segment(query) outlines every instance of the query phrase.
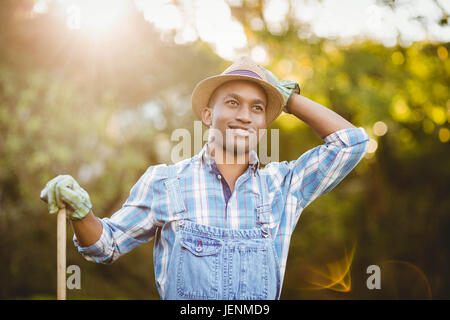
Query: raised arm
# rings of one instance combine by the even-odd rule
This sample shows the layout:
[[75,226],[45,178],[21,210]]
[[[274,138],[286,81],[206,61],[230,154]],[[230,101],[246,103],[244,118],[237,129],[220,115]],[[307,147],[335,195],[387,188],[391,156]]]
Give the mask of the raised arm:
[[309,126],[323,139],[330,134],[339,130],[350,128],[354,128],[355,126],[338,114],[330,109],[301,95],[294,93],[290,98],[286,107],[287,111],[306,123]]
[[301,95],[298,83],[290,80],[279,80],[268,70],[260,66],[265,73],[268,79],[280,92],[284,98],[284,111],[292,114],[312,128],[326,143],[305,152],[296,160],[270,163],[265,167],[271,176],[276,178],[271,184],[274,189],[279,188],[296,198],[297,214],[315,199],[333,189],[357,164],[367,151],[369,138],[363,128],[358,128],[338,114],[330,109]]

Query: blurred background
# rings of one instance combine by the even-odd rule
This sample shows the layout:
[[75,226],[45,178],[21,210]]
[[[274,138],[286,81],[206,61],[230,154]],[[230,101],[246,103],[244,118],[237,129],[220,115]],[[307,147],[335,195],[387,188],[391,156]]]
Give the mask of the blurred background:
[[[48,214],[46,204],[39,199],[40,190],[57,174],[71,174],[90,195],[97,217],[111,216],[125,201],[132,186],[151,164],[170,163],[171,132],[177,128],[194,129],[189,97],[196,83],[208,76],[220,73],[241,55],[248,55],[282,79],[298,80],[303,95],[332,109],[354,124],[365,128],[371,139],[368,154],[341,184],[305,209],[293,234],[281,299],[450,299],[450,165],[449,24],[450,2],[443,0],[402,1],[394,0],[296,1],[226,0],[103,0],[0,0],[0,299],[54,299],[56,295],[56,217]],[[68,226],[67,264],[81,267],[81,290],[68,290],[68,299],[159,299],[155,284],[152,257],[153,241],[137,248],[111,265],[100,265],[85,261],[72,244],[72,229]],[[280,129],[280,160],[294,160],[309,149],[324,143],[309,127],[292,115],[282,114],[270,127]],[[381,268],[381,289],[369,290],[366,284],[370,264]]]

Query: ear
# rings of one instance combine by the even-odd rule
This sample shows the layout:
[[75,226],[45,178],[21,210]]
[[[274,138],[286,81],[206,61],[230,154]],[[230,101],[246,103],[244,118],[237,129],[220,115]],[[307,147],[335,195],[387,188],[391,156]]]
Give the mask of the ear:
[[210,127],[212,123],[212,108],[208,106],[207,106],[202,109],[201,117],[202,115],[202,121],[206,126]]

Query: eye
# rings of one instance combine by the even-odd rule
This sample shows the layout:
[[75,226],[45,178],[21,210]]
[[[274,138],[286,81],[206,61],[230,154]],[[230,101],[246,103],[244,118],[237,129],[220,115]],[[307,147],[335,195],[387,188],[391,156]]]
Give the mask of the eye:
[[229,104],[233,105],[233,106],[238,104],[236,100],[229,100],[225,103]]
[[259,111],[263,111],[263,107],[259,105],[256,105],[253,107]]

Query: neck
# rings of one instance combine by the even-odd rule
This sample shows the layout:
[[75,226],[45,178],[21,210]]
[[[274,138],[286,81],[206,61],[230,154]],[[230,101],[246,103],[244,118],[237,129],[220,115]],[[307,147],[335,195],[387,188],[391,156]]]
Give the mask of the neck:
[[227,174],[232,175],[240,176],[247,168],[249,164],[249,152],[247,152],[238,156],[233,153],[227,153],[226,151],[220,152],[215,152],[217,147],[213,144],[208,144],[209,154],[215,159],[217,166],[222,174],[227,175]]

